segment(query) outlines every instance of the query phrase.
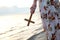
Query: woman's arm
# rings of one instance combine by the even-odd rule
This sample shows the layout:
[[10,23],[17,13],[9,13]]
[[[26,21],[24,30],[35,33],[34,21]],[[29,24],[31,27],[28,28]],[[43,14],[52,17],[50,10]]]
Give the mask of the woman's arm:
[[32,5],[30,9],[30,12],[33,13],[34,13],[37,5],[37,0],[34,0]]
[[36,5],[37,1],[38,0],[34,0],[33,4],[34,2]]

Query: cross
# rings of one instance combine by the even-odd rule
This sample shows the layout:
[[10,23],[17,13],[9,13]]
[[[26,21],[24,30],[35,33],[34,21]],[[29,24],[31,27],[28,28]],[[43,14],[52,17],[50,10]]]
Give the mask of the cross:
[[33,21],[31,21],[32,15],[33,15],[32,12],[29,19],[24,19],[25,21],[29,21],[28,22],[27,26],[29,26],[30,22],[32,23],[36,23]]

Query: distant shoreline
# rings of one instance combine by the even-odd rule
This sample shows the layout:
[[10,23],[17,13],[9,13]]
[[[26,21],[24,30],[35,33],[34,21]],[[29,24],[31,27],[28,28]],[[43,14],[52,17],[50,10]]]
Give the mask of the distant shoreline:
[[[13,7],[8,8],[4,7],[0,8],[0,15],[4,15],[13,14],[17,14],[26,13],[30,13],[30,8],[28,7],[23,8]],[[35,12],[39,11],[38,10],[37,8]]]

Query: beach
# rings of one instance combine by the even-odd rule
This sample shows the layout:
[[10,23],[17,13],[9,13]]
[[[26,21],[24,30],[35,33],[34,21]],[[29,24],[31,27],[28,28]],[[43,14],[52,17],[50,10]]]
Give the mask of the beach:
[[0,16],[0,40],[46,40],[46,37],[45,32],[43,32],[42,22],[40,16],[39,12],[38,14],[36,13],[33,15],[32,20],[33,22],[34,20],[35,24],[31,23],[30,22],[30,26],[27,26],[27,21],[23,20],[26,19],[24,18],[29,19],[30,14],[26,13],[28,14],[18,14],[8,15]]

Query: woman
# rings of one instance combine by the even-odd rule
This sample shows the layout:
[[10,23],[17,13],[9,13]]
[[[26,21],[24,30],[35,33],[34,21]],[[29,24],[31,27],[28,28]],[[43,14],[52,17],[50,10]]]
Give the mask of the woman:
[[[47,5],[46,4],[47,3],[46,0],[39,0],[40,3],[39,4],[40,4],[40,9],[41,9],[40,11],[41,11],[41,15],[42,15],[42,13],[44,13],[45,12],[45,9],[44,8],[48,8],[46,7]],[[34,14],[37,5],[37,0],[34,0],[33,4],[32,5],[30,9],[30,12]],[[43,8],[43,7],[45,7]],[[42,2],[43,1],[43,2]],[[44,3],[44,4],[43,4]],[[45,5],[46,5],[46,6]]]
[[[54,6],[54,0],[50,0],[50,4],[48,6],[47,1],[49,0],[39,0],[39,9],[41,10],[39,10],[41,14],[41,17],[44,30],[46,33],[47,35],[48,33],[47,39],[50,40],[54,37],[52,37],[52,34],[55,34],[55,27],[58,23],[58,19],[57,12]],[[37,0],[34,0],[33,4],[30,9],[30,12],[32,13],[36,12],[35,11],[37,3]],[[53,35],[54,36],[56,35]]]
[[[39,0],[39,4],[41,15],[43,26],[44,30],[46,33],[47,35],[47,28],[48,24],[47,26],[48,22],[45,21],[47,21],[46,17],[47,19],[46,15],[47,17],[47,11],[48,13],[47,8],[47,0]],[[31,9],[30,12],[33,13],[34,13],[36,8],[37,2],[37,0],[34,0],[34,1],[30,9]]]

